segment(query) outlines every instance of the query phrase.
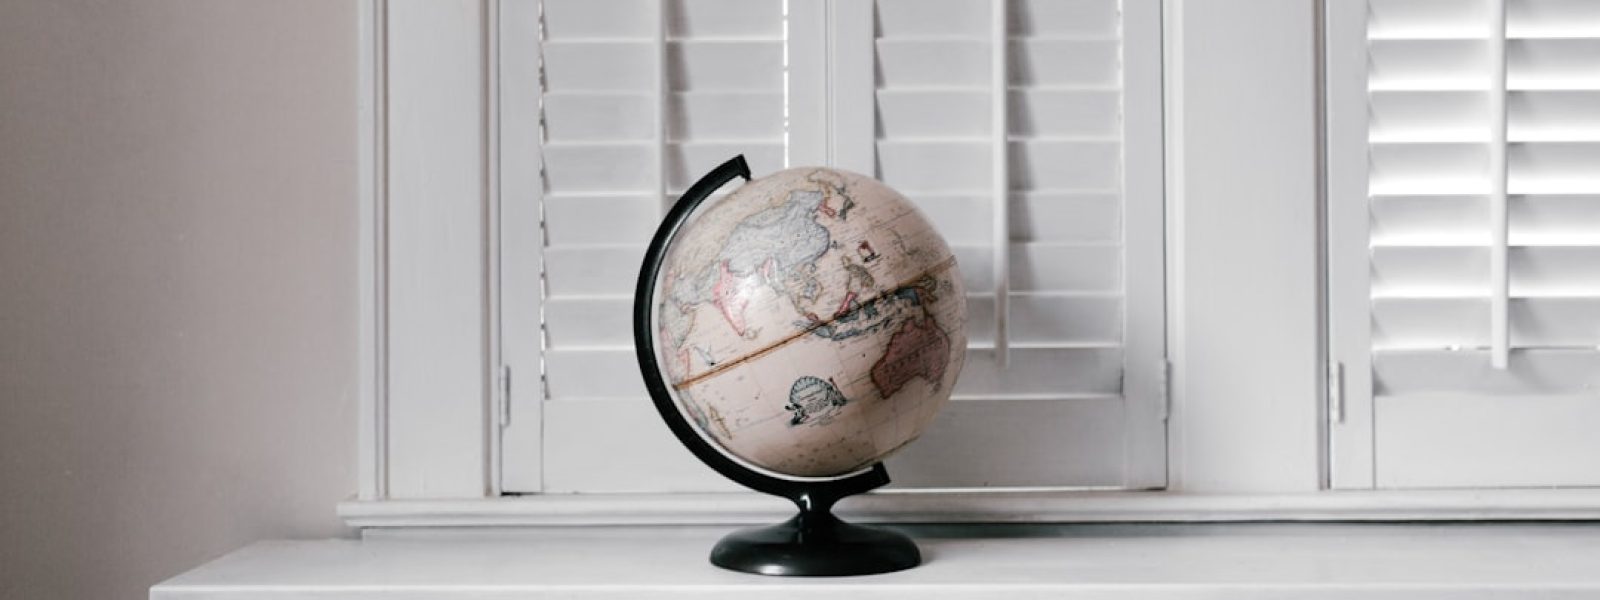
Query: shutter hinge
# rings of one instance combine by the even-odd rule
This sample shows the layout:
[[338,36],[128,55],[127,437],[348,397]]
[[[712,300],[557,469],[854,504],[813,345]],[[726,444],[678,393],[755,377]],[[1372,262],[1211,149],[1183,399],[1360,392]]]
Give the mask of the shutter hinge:
[[1157,392],[1159,396],[1159,418],[1164,422],[1168,420],[1171,412],[1172,396],[1171,391],[1170,374],[1171,362],[1163,358],[1159,362],[1157,373]]
[[512,371],[510,365],[503,365],[500,379],[501,389],[501,393],[498,417],[498,423],[499,427],[504,428],[509,425],[511,418],[511,412],[512,398],[511,394],[512,378]]
[[1345,399],[1343,369],[1342,363],[1337,361],[1330,361],[1327,374],[1328,412],[1328,417],[1331,423],[1343,423],[1345,416]]

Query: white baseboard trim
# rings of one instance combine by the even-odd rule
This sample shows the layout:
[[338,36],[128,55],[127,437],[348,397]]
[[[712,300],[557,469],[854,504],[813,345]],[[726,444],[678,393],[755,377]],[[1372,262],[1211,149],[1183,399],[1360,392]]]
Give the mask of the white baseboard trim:
[[[1041,491],[878,492],[848,499],[839,506],[839,514],[863,522],[923,523],[928,522],[1219,522],[1270,521],[1600,520],[1600,489],[1381,491],[1330,491],[1296,494],[1206,494],[1171,492]],[[484,499],[347,501],[339,505],[338,512],[349,526],[361,528],[720,524],[767,523],[787,517],[794,511],[784,500],[752,493],[694,494],[548,494]]]

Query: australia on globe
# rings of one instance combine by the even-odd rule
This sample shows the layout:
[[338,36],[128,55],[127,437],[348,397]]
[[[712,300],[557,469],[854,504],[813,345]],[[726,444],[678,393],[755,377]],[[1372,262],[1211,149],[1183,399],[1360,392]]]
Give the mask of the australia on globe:
[[922,434],[948,399],[966,357],[966,300],[954,254],[925,217],[905,197],[872,178],[840,170],[813,167],[788,169],[751,181],[720,198],[707,200],[677,233],[665,255],[655,299],[657,356],[680,411],[716,446],[747,463],[785,476],[828,477],[851,473],[883,459]]

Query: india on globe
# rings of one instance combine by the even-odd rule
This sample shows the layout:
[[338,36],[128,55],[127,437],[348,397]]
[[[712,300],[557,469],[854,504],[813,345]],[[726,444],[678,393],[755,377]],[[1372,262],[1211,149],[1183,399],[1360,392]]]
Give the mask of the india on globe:
[[705,201],[673,238],[661,265],[655,298],[656,354],[679,410],[713,445],[746,463],[784,476],[831,477],[850,473],[874,464],[919,437],[949,398],[966,356],[966,299],[954,255],[926,218],[905,197],[870,177],[828,168],[787,169],[746,183],[725,196]]

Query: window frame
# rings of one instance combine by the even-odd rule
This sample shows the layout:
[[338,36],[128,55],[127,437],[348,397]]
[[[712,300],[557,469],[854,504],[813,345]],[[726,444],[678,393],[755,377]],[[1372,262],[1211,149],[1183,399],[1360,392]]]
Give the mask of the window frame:
[[[1226,0],[1190,10],[1187,0],[1165,0],[1162,7],[1167,279],[1167,345],[1170,372],[1167,491],[1137,492],[997,491],[868,495],[843,508],[870,520],[941,521],[1173,520],[1443,518],[1600,518],[1600,493],[1592,490],[1475,490],[1436,492],[1327,492],[1323,271],[1322,70],[1323,11],[1337,25],[1339,1]],[[529,152],[529,140],[504,129],[503,98],[520,91],[492,73],[526,73],[530,66],[504,50],[506,17],[537,8],[533,0],[362,0],[355,25],[360,34],[359,229],[359,494],[339,511],[354,526],[735,522],[759,521],[782,512],[781,503],[753,494],[636,494],[613,497],[501,496],[497,456],[503,416],[537,424],[537,385],[505,379],[498,367],[502,359],[524,373],[531,349],[502,346],[497,336],[501,293],[527,294],[529,282],[503,276],[494,247],[502,227],[531,218],[506,198],[536,193],[527,171],[499,169],[507,152]],[[1243,237],[1225,216],[1245,210],[1262,231]],[[1246,106],[1230,101],[1229,93],[1278,85]],[[845,7],[871,0],[822,0]],[[503,248],[512,257],[530,248]]]

